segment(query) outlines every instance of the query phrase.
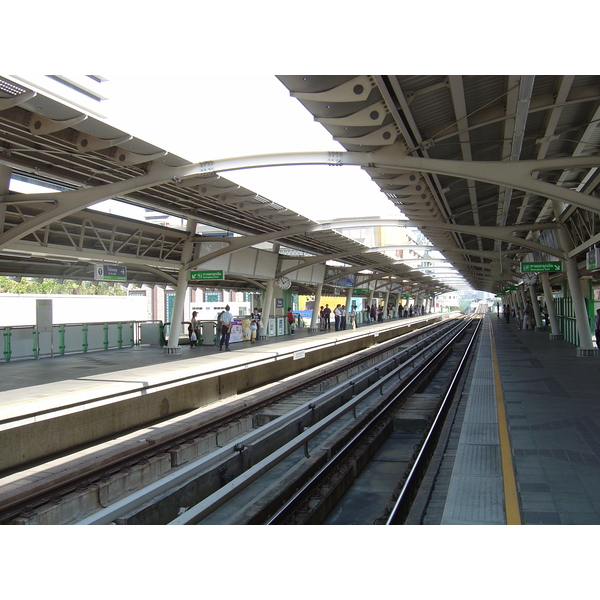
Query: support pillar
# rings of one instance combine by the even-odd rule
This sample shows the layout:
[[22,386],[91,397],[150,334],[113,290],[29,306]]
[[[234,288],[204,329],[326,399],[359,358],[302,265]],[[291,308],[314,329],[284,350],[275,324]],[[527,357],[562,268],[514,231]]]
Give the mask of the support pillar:
[[519,285],[519,290],[521,301],[521,306],[522,312],[525,308],[527,303],[526,301],[525,290],[525,286],[524,284],[520,286]]
[[345,306],[346,314],[346,327],[348,328],[349,323],[349,319],[348,315],[351,309],[351,307],[350,306],[353,292],[353,288],[348,288],[346,296]]
[[544,271],[541,275],[541,280],[544,292],[545,302],[548,310],[548,314],[550,321],[551,331],[549,339],[554,340],[564,339],[560,329],[555,306],[549,279],[549,274]]
[[385,295],[384,297],[383,316],[384,319],[387,320],[387,312],[390,294],[388,290]]
[[[576,258],[572,257],[564,260],[566,266],[567,276],[573,302],[573,306],[576,318],[576,324],[580,342],[577,351],[577,357],[590,356],[598,356],[598,349],[593,346],[592,339],[585,301],[582,292],[578,268]],[[568,252],[574,248],[564,224],[558,229],[563,252]],[[555,215],[560,209],[559,202],[554,201],[554,205]]]
[[309,331],[318,331],[320,328],[320,318],[319,313],[323,284],[318,284],[316,289],[313,309]]
[[535,330],[541,329],[541,323],[542,319],[541,316],[541,312],[537,296],[535,285],[529,285],[528,287],[531,299],[531,302],[534,313],[534,317],[536,325],[535,326]]
[[579,274],[576,259],[570,257],[566,262],[568,280],[573,302],[573,307],[575,312],[577,329],[580,340],[579,346],[577,349],[577,356],[594,356],[598,355],[598,349],[593,346],[585,302],[581,289]]
[[514,291],[514,290],[510,292],[510,302],[512,306],[512,308],[515,312],[516,315],[517,311],[517,307],[519,306],[519,298],[516,291]]
[[[0,195],[8,195],[9,192],[12,169],[4,165],[0,164]],[[6,210],[6,204],[1,203],[0,206],[0,235],[4,230]]]
[[275,281],[271,279],[267,281],[267,287],[265,293],[263,308],[261,319],[263,326],[259,331],[259,339],[268,339],[268,324],[271,313],[272,308],[274,291]]
[[188,286],[189,276],[189,270],[182,267],[187,264],[193,259],[194,241],[197,221],[193,219],[188,219],[186,227],[188,238],[183,245],[181,258],[182,266],[179,272],[174,305],[171,318],[171,324],[168,343],[164,353],[171,354],[181,353],[181,348],[179,345],[179,337],[181,330],[181,321],[184,310],[185,298]]

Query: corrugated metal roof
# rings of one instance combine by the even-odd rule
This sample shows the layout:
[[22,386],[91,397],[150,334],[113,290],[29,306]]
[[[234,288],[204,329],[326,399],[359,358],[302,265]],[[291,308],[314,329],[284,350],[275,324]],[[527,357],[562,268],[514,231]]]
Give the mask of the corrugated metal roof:
[[[466,160],[500,162],[511,160],[565,159],[574,156],[598,156],[600,100],[600,77],[591,75],[569,76],[552,75],[524,76],[482,75],[455,76],[433,75],[385,75],[372,76],[398,127],[399,135],[387,152],[396,151],[400,157],[405,150],[415,157],[462,161]],[[435,220],[448,225],[479,226],[524,225],[553,221],[554,215],[548,208],[547,196],[512,188],[510,198],[500,204],[505,194],[505,186],[487,182],[470,183],[459,175],[428,173],[426,169],[420,175],[439,210],[431,213],[417,195],[400,206],[408,217],[424,222],[426,236],[440,248],[451,246],[469,258],[469,250],[502,248],[512,250],[519,245],[466,231],[449,232],[435,227]],[[599,196],[599,165],[540,169],[536,178],[553,183],[561,181],[574,189],[585,180],[594,181],[593,188],[585,191]],[[593,232],[600,231],[599,211],[577,207],[567,212],[568,226],[583,234],[582,223]],[[457,263],[457,268],[476,289],[498,291],[503,283]],[[321,78],[320,83],[347,113],[350,107],[333,79],[327,83]],[[323,115],[323,103],[304,96],[301,102],[314,114]],[[387,146],[371,146],[346,145],[347,150],[373,152]],[[386,184],[375,167],[367,172],[381,186]],[[294,95],[295,80],[281,76],[282,81]],[[326,110],[331,113],[337,110],[335,104],[329,101]],[[528,233],[518,232],[513,239],[525,239]],[[531,250],[522,247],[521,258],[531,254]],[[398,194],[392,194],[389,201],[399,204]],[[495,260],[486,257],[487,266],[491,266]],[[577,258],[582,263],[585,255],[583,250]],[[351,126],[346,139],[354,137]],[[537,234],[533,229],[529,236],[535,238]],[[357,129],[356,136],[365,132]]]

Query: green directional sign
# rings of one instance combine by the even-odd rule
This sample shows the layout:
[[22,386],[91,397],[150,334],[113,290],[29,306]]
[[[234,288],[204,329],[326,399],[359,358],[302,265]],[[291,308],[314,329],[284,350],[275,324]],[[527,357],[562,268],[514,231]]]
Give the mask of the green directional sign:
[[357,295],[362,294],[368,294],[369,292],[369,290],[368,289],[360,288],[355,288],[353,293]]
[[190,271],[190,280],[194,281],[217,280],[224,280],[224,270],[210,270],[208,271]]
[[127,270],[124,266],[104,264],[96,264],[94,267],[94,276],[95,280],[127,281]]
[[587,270],[597,270],[600,266],[600,248],[593,247],[587,252],[586,257]]
[[502,286],[502,291],[514,291],[518,290],[518,286],[510,285],[504,285],[506,286]]
[[561,261],[551,261],[547,262],[521,262],[521,273],[546,272],[560,272],[563,270]]

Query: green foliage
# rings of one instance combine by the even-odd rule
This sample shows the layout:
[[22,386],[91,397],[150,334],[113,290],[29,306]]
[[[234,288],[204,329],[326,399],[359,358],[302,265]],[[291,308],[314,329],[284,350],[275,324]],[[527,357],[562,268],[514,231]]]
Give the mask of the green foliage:
[[470,307],[471,303],[471,299],[459,299],[459,305],[458,309],[462,311],[466,311],[471,308]]
[[97,283],[87,282],[77,283],[73,281],[65,281],[61,283],[51,279],[45,279],[41,281],[33,279],[22,278],[18,280],[3,276],[0,276],[0,293],[25,294],[46,294],[69,295],[95,295],[122,296],[126,295],[126,289],[119,284],[111,285],[101,282]]

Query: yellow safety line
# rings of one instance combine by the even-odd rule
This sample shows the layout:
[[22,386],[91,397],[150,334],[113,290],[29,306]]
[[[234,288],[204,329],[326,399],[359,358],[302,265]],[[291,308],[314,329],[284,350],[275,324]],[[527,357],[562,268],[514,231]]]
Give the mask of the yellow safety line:
[[490,324],[492,356],[497,404],[498,419],[501,461],[504,486],[504,492],[506,516],[507,525],[521,525],[517,488],[512,457],[510,442],[499,369],[492,326]]

